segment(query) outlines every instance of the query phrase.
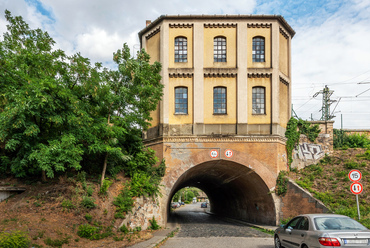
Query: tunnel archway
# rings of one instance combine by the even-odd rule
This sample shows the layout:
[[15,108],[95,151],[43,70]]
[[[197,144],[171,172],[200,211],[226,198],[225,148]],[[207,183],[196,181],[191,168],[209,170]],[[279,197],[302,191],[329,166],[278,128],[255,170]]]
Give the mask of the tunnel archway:
[[274,201],[268,187],[261,177],[254,170],[236,162],[223,159],[219,160],[204,162],[192,167],[183,173],[172,187],[167,203],[167,214],[169,215],[170,202],[174,194],[180,189],[187,186],[197,187],[205,192],[209,199],[212,213],[223,216],[242,220],[253,223],[258,223],[262,224],[275,225],[276,221],[276,214]]

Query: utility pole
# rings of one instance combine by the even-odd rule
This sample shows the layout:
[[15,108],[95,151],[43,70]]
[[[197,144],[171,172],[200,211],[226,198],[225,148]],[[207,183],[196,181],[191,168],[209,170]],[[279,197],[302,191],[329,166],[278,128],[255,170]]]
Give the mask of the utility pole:
[[321,94],[323,95],[322,102],[322,109],[321,107],[322,115],[321,120],[327,121],[332,119],[336,116],[330,114],[330,105],[335,102],[337,101],[335,100],[330,100],[330,96],[332,95],[334,91],[329,89],[326,84],[323,90],[318,91],[320,92],[315,93],[313,97],[315,97]]

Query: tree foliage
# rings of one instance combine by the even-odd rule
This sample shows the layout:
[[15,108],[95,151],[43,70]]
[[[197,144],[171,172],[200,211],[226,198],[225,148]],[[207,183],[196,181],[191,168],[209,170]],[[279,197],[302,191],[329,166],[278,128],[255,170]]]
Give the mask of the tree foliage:
[[9,24],[0,44],[0,166],[2,172],[7,172],[20,177],[43,173],[44,179],[53,177],[58,173],[73,169],[78,170],[102,169],[104,163],[104,175],[106,165],[114,172],[114,166],[123,166],[138,154],[143,148],[140,136],[141,130],[149,128],[150,112],[155,109],[162,95],[162,86],[159,73],[161,69],[160,63],[149,64],[149,55],[143,50],[138,53],[136,58],[131,58],[129,49],[126,44],[113,55],[113,59],[117,66],[116,70],[103,68],[100,63],[92,64],[78,53],[70,56],[66,55],[64,51],[54,48],[55,42],[48,34],[40,29],[31,30],[21,17],[13,17],[9,11],[5,11],[5,16]]

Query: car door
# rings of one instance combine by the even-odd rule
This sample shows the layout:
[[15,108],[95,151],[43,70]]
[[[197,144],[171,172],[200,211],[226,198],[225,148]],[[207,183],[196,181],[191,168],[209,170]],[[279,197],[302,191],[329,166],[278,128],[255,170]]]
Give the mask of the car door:
[[309,227],[309,221],[307,217],[302,217],[297,226],[295,227],[297,228],[293,228],[291,232],[291,241],[293,245],[293,247],[300,247],[300,246],[305,238],[306,238]]
[[283,231],[280,235],[282,246],[289,248],[295,248],[299,247],[299,243],[297,243],[297,240],[294,234],[293,236],[291,235],[296,233],[294,232],[297,231],[300,223],[303,218],[304,217],[298,216],[300,217],[293,218],[288,224],[284,226],[284,230]]

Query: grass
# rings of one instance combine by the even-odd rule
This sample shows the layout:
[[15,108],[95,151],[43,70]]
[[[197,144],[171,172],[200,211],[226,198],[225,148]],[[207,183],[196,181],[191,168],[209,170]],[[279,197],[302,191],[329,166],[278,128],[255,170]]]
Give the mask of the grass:
[[289,176],[294,176],[296,178],[296,183],[310,192],[318,199],[324,203],[332,212],[345,215],[358,220],[356,200],[355,195],[350,192],[350,186],[352,182],[348,179],[348,174],[351,169],[359,169],[363,175],[361,182],[364,187],[364,192],[359,195],[360,201],[360,210],[361,218],[359,221],[368,228],[370,228],[370,198],[368,194],[370,179],[364,175],[370,175],[370,161],[366,159],[370,150],[362,149],[355,149],[351,148],[345,151],[336,150],[335,157],[327,156],[317,164],[308,166],[298,171],[293,171],[289,172]]

